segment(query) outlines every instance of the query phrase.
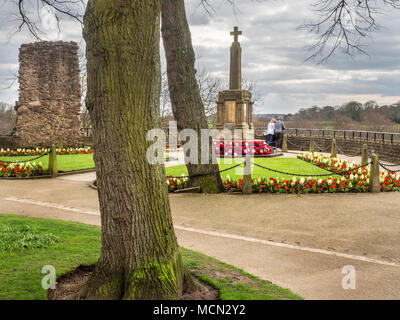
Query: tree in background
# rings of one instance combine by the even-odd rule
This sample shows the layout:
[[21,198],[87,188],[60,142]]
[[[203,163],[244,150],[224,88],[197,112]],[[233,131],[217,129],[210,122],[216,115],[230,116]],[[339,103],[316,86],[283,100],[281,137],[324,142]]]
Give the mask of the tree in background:
[[[219,168],[213,156],[212,149],[212,138],[208,140],[209,150],[209,159],[208,164],[201,164],[201,151],[202,139],[201,130],[209,128],[207,118],[215,112],[216,104],[216,97],[221,87],[221,81],[204,72],[198,74],[195,68],[195,55],[192,43],[191,34],[186,15],[184,0],[162,0],[162,35],[167,63],[167,72],[172,111],[177,123],[178,131],[185,129],[192,129],[196,131],[199,140],[198,163],[187,163],[188,172],[191,177],[190,186],[199,186],[203,192],[212,193],[223,191],[222,180],[218,172]],[[250,90],[255,91],[255,85],[251,82],[244,83]],[[200,1],[200,4],[207,8],[210,1]],[[227,0],[232,4],[235,2]]]
[[192,43],[190,29],[187,21],[184,0],[162,0],[162,34],[167,64],[167,74],[172,110],[177,123],[178,131],[186,129],[192,129],[197,133],[198,141],[198,158],[194,163],[190,162],[186,163],[189,175],[191,177],[189,182],[191,187],[200,187],[202,192],[211,193],[218,193],[224,190],[221,177],[219,173],[219,168],[212,151],[212,140],[211,136],[206,143],[209,147],[209,156],[207,165],[202,163],[202,130],[209,129],[204,104],[201,97],[200,88],[196,78],[195,59],[195,55]]
[[11,133],[15,127],[16,117],[16,113],[12,105],[2,102],[0,102],[0,135],[5,135]]
[[305,108],[301,109],[296,113],[287,117],[288,125],[292,127],[307,128],[345,129],[356,130],[385,131],[396,132],[400,131],[398,124],[400,124],[400,104],[396,103],[391,105],[387,105],[379,106],[376,101],[368,101],[364,104],[356,101],[352,101],[339,106],[332,106]]
[[315,21],[305,24],[301,27],[317,35],[317,41],[311,46],[308,49],[310,53],[308,60],[316,60],[320,63],[327,62],[338,50],[343,52],[348,55],[353,56],[360,54],[369,55],[364,47],[363,42],[366,38],[371,38],[380,27],[377,22],[377,16],[381,14],[384,10],[400,9],[400,0],[316,0],[313,4],[314,15],[319,18]]

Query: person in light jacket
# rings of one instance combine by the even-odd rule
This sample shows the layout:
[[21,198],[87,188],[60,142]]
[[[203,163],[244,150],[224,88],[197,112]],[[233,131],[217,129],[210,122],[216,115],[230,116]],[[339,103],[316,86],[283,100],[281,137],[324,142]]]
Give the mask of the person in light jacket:
[[275,130],[275,126],[276,120],[273,118],[270,122],[268,126],[267,134],[268,138],[268,145],[271,146],[274,140]]

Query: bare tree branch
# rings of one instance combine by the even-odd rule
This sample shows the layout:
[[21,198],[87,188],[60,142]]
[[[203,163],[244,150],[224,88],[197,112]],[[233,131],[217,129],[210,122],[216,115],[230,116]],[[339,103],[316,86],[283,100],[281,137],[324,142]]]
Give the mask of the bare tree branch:
[[383,13],[384,9],[388,7],[400,9],[400,0],[319,0],[312,5],[314,13],[318,16],[318,21],[305,24],[299,28],[305,29],[319,36],[315,43],[307,48],[310,54],[306,61],[316,60],[320,63],[326,62],[333,56],[336,51],[340,50],[351,56],[358,54],[368,55],[362,42],[366,38],[370,38],[380,27],[376,20],[376,16]]
[[16,32],[22,31],[25,27],[37,40],[42,40],[41,37],[46,33],[43,26],[42,19],[43,11],[46,11],[47,14],[55,19],[56,26],[60,34],[60,21],[64,18],[69,18],[83,25],[83,18],[87,0],[8,0],[16,6],[17,12],[14,16],[19,23],[18,27]]
[[[205,13],[206,14],[210,16],[211,16],[216,13],[216,10],[214,9],[216,0],[199,0],[197,8],[202,8]],[[236,1],[234,0],[220,0],[220,3],[227,3],[231,5],[235,16],[239,9],[238,8],[236,5]]]

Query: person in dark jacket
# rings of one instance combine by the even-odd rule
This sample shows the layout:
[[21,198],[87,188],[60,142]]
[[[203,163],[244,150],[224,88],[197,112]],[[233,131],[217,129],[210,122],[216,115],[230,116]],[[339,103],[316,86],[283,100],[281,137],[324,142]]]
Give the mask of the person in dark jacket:
[[275,124],[275,131],[274,133],[276,142],[276,146],[278,149],[282,149],[283,135],[283,130],[287,129],[286,128],[284,122],[280,120],[282,119],[279,116]]

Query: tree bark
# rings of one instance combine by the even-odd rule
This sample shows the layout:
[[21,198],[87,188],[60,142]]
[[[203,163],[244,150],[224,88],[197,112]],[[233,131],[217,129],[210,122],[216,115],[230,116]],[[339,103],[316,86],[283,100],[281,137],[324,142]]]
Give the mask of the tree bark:
[[160,66],[159,46],[160,36],[160,23],[159,18],[161,5],[159,0],[90,0],[86,10],[84,35],[87,45],[87,60],[88,84],[87,103],[94,129],[95,159],[102,228],[102,246],[100,259],[82,294],[86,299],[179,299],[183,290],[187,274],[182,263],[173,226],[165,177],[165,168],[161,165],[150,165],[146,159],[146,151],[151,142],[145,141],[148,130],[159,126]]
[[[196,80],[195,59],[195,55],[192,44],[191,35],[185,12],[184,0],[162,0],[162,35],[167,63],[167,71],[171,101],[172,108],[174,116],[177,122],[178,130],[189,129],[194,129],[197,133],[199,144],[198,150],[199,158],[198,164],[191,163],[187,164],[188,171],[190,176],[201,175],[216,172],[220,169],[217,164],[213,164],[212,153],[212,138],[208,142],[210,155],[208,164],[201,164],[201,129],[208,129],[208,125],[202,100],[198,84]],[[220,173],[200,177],[195,177],[190,179],[190,186],[200,186],[202,191],[208,193],[215,193],[224,191]]]

